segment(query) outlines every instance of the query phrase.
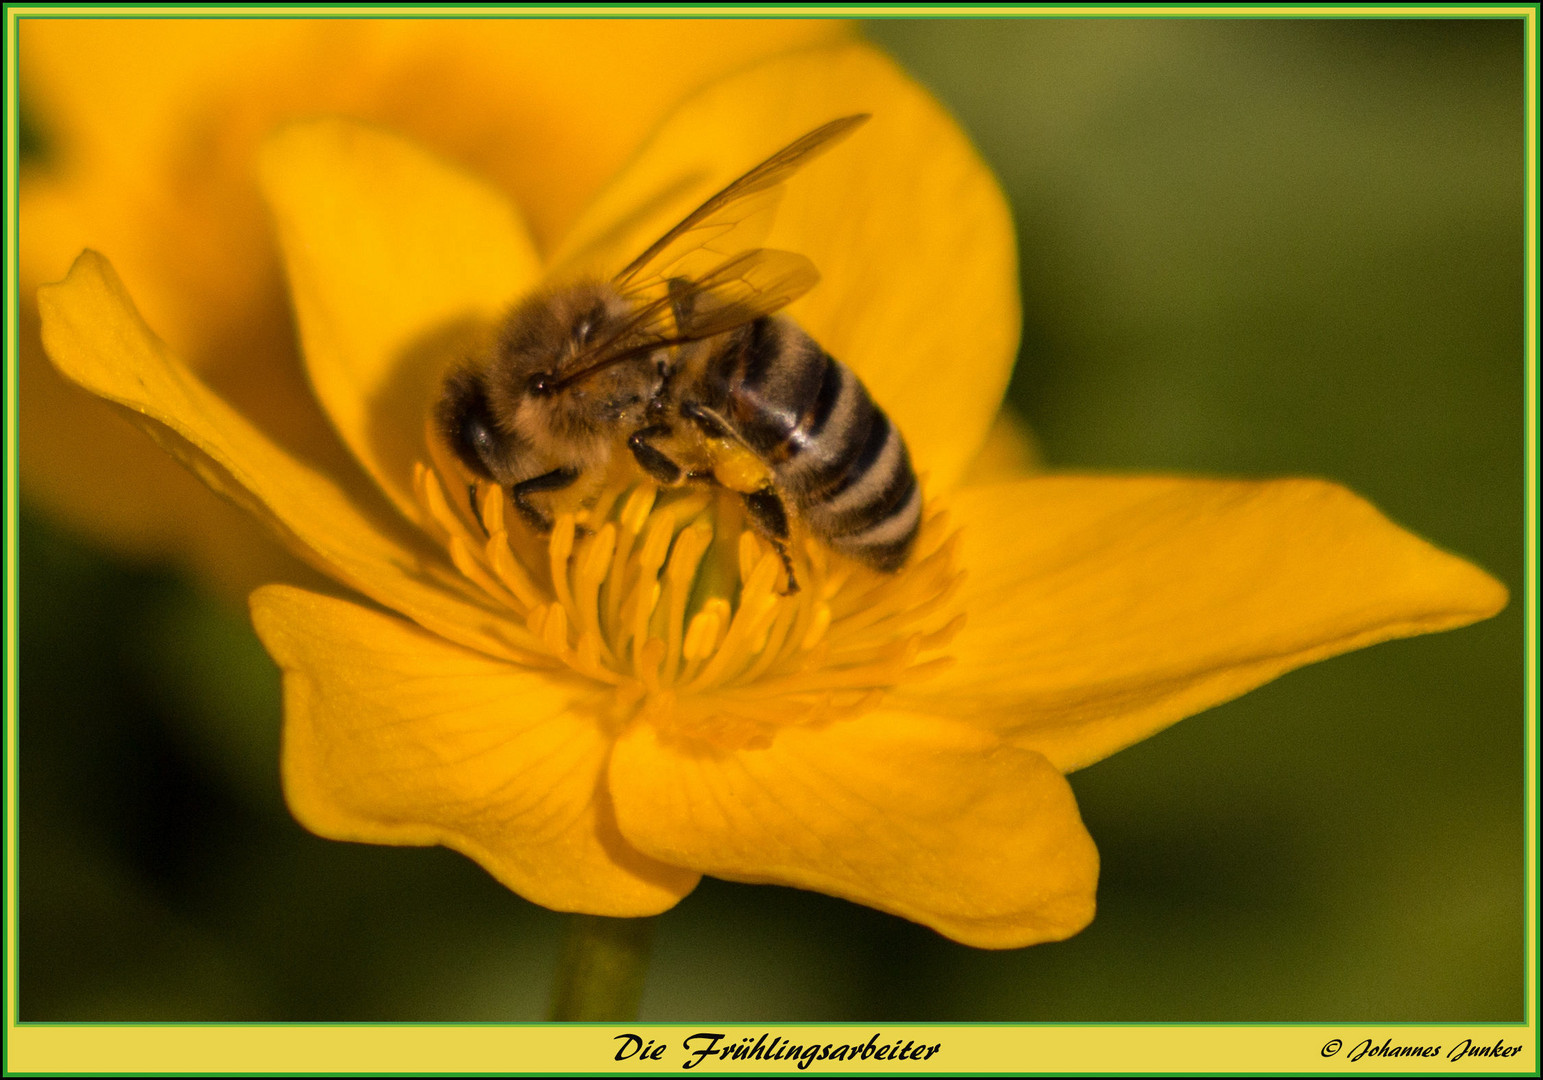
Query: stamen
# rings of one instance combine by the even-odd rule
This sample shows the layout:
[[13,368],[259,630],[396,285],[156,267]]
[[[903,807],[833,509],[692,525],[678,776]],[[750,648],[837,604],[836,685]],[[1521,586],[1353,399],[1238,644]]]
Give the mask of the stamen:
[[712,536],[711,528],[693,526],[682,531],[676,539],[667,572],[668,590],[667,610],[665,615],[667,640],[666,665],[663,678],[664,685],[672,685],[678,673],[683,639],[683,622],[686,612],[686,603],[698,566]]
[[740,535],[738,552],[739,560],[740,580],[747,583],[751,577],[755,567],[760,563],[764,554],[764,546],[758,537],[750,531],[743,531]]
[[464,531],[458,513],[451,508],[442,482],[438,474],[420,467],[421,471],[415,470],[415,476],[419,489],[417,493],[420,503],[426,512],[429,525],[436,526],[443,539],[460,534]]
[[691,685],[694,690],[725,681],[743,667],[752,654],[752,643],[774,611],[779,599],[773,592],[773,585],[781,569],[780,559],[768,552],[755,567],[742,589],[739,608],[735,613],[724,641],[710,662]]
[[748,668],[735,679],[736,684],[751,684],[778,660],[782,646],[798,614],[798,607],[793,604],[779,604],[772,621],[756,651],[758,655]]
[[636,487],[628,497],[618,518],[618,534],[613,556],[612,566],[606,582],[607,603],[606,607],[605,630],[607,637],[616,639],[622,600],[630,583],[627,578],[628,563],[637,537],[647,525],[649,512],[653,505],[658,490],[649,485]]
[[507,488],[465,474],[442,448],[413,470],[413,488],[424,525],[441,541],[448,561],[440,572],[489,610],[516,661],[568,674],[605,690],[596,699],[597,719],[615,729],[637,723],[653,724],[665,738],[701,741],[723,747],[767,745],[787,726],[838,721],[875,708],[890,688],[935,674],[951,662],[945,651],[966,621],[955,600],[963,574],[957,567],[957,540],[940,512],[929,506],[911,563],[894,574],[877,573],[835,553],[817,537],[798,532],[784,545],[801,589],[785,595],[783,556],[748,524],[738,493],[694,485],[661,490],[620,466],[575,508],[542,507],[554,517],[550,534],[538,534],[511,508]]
[[696,675],[702,663],[713,655],[721,643],[722,637],[732,617],[732,610],[728,602],[720,597],[712,597],[692,619],[682,650],[687,663],[681,682],[689,682]]
[[484,482],[479,487],[479,514],[484,530],[490,534],[497,533],[504,530],[505,525],[504,512],[506,498],[502,489],[495,485]]
[[554,526],[548,548],[550,578],[555,596],[562,607],[572,609],[575,605],[569,585],[568,574],[569,558],[572,552],[576,530],[574,515],[570,513],[559,514]]
[[489,562],[500,583],[517,598],[520,610],[528,610],[542,603],[539,590],[522,563],[513,554],[507,533],[501,529],[494,532],[487,542],[485,552]]
[[542,629],[542,636],[549,651],[566,659],[567,645],[567,620],[566,611],[562,604],[554,602],[547,607]]
[[821,641],[830,625],[831,619],[831,610],[828,604],[822,602],[812,606],[814,613],[809,625],[799,642],[798,648],[803,651],[808,651]]
[[519,599],[491,574],[485,568],[462,536],[451,536],[448,542],[448,550],[453,563],[461,573],[495,598],[516,609],[523,607]]
[[611,563],[613,549],[616,542],[616,527],[608,522],[586,544],[575,580],[575,602],[579,624],[584,634],[594,635],[598,652],[603,652],[608,661],[612,659],[609,648],[605,646],[600,623],[599,592]]

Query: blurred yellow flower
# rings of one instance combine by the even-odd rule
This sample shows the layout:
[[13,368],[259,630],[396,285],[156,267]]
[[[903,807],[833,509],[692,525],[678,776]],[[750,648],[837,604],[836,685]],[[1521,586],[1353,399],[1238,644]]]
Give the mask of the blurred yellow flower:
[[[266,144],[262,181],[277,221],[311,385],[356,465],[311,459],[217,396],[152,332],[107,261],[90,251],[39,297],[45,346],[63,374],[131,415],[217,489],[247,505],[320,569],[374,603],[274,585],[252,595],[256,627],[285,673],[284,781],[292,810],[313,831],[342,840],[450,846],[471,856],[517,893],[553,908],[616,916],[646,915],[672,907],[703,875],[816,889],[899,914],[967,944],[997,949],[1068,937],[1092,919],[1098,859],[1063,775],[1302,664],[1377,641],[1460,626],[1499,611],[1506,591],[1485,573],[1399,529],[1354,495],[1329,483],[1051,475],[970,483],[1014,358],[1018,328],[1013,234],[1003,197],[962,134],[926,94],[868,47],[844,46],[786,55],[719,82],[685,102],[570,227],[548,258],[501,193],[395,135],[338,119],[290,125]],[[711,492],[661,492],[623,475],[596,506],[563,513],[544,541],[507,519],[501,491],[480,489],[480,525],[464,502],[465,486],[425,425],[446,366],[475,349],[499,314],[558,265],[620,266],[710,191],[799,134],[856,111],[876,119],[793,181],[769,243],[809,255],[825,279],[790,311],[815,338],[853,367],[906,436],[929,495],[928,521],[911,563],[890,578],[852,567],[811,544],[798,552],[806,588],[791,598],[776,593],[777,561]]]
[[211,494],[105,407],[60,379],[40,353],[33,296],[36,285],[61,278],[83,246],[112,252],[115,266],[157,332],[215,392],[292,449],[340,463],[344,458],[304,379],[278,251],[255,178],[260,140],[287,118],[341,114],[391,126],[487,178],[519,204],[539,246],[550,243],[679,98],[713,78],[777,51],[847,37],[851,27],[839,21],[504,20],[32,19],[19,22],[20,75],[28,116],[44,131],[44,160],[25,163],[20,184],[20,474],[28,499],[124,554],[176,558],[234,593],[296,569],[251,519]]

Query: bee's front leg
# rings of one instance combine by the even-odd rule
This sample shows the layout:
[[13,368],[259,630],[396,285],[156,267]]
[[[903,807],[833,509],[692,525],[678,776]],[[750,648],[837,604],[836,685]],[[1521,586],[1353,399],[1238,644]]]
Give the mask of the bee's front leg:
[[540,533],[550,532],[553,523],[550,517],[528,500],[530,495],[564,489],[574,483],[580,474],[578,469],[562,467],[512,485],[509,489],[512,503],[529,524]]
[[653,439],[671,436],[672,430],[669,425],[660,423],[648,426],[635,431],[627,440],[628,447],[640,467],[656,482],[666,487],[680,483],[684,473],[682,466],[652,444]]

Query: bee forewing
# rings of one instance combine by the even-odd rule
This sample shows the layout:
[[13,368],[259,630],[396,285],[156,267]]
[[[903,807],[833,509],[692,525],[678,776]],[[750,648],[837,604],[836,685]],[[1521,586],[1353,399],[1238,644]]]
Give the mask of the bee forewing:
[[671,278],[700,278],[734,254],[757,248],[771,232],[785,189],[779,186],[749,194],[692,227],[679,232],[665,249],[631,275],[620,275],[613,281],[624,293],[645,292],[662,286]]
[[700,280],[672,279],[666,295],[642,301],[632,317],[601,341],[573,359],[557,386],[564,388],[618,363],[644,356],[657,349],[713,337],[777,311],[810,290],[819,280],[818,271],[804,255],[773,249],[756,249],[725,260]]
[[732,257],[704,276],[674,290],[672,295],[677,317],[677,336],[689,340],[700,340],[730,330],[777,311],[813,288],[819,282],[819,273],[810,260],[800,254],[774,249],[757,249]]
[[856,114],[828,122],[794,141],[719,191],[664,235],[617,275],[613,283],[623,291],[633,290],[648,282],[658,282],[669,276],[694,276],[677,271],[686,256],[702,248],[724,256],[753,246],[767,235],[781,191],[781,185],[802,167],[841,140],[870,118],[868,114]]

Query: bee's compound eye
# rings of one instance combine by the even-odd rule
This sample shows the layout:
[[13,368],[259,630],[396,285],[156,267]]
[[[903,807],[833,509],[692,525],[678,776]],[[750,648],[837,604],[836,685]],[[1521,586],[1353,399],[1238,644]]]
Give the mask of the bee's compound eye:
[[458,456],[471,470],[487,479],[492,479],[492,472],[487,463],[497,458],[497,444],[488,418],[476,412],[467,412],[460,417],[453,442]]
[[464,443],[475,450],[479,457],[485,458],[494,451],[494,438],[485,417],[474,415],[466,418],[463,424],[462,438]]
[[480,380],[471,374],[461,373],[451,378],[437,409],[437,418],[442,435],[461,462],[475,474],[486,479],[493,479],[493,465],[502,457],[490,404]]

